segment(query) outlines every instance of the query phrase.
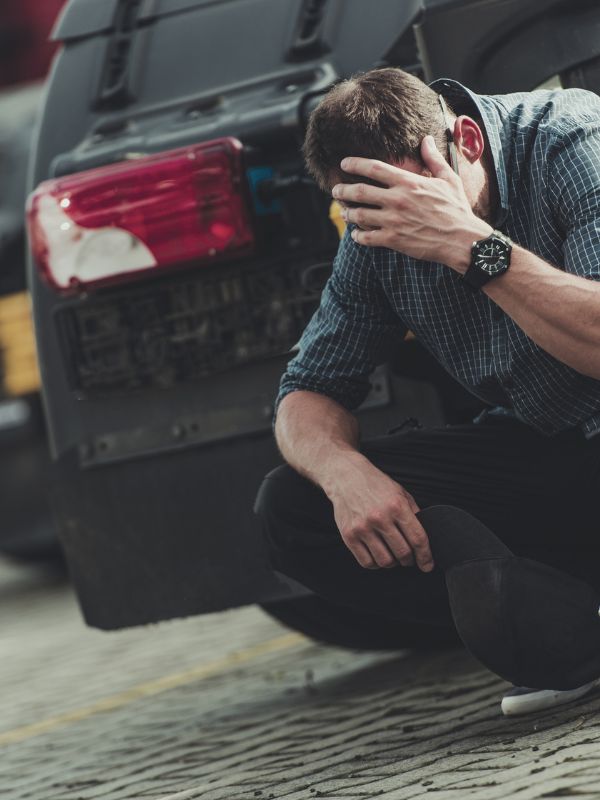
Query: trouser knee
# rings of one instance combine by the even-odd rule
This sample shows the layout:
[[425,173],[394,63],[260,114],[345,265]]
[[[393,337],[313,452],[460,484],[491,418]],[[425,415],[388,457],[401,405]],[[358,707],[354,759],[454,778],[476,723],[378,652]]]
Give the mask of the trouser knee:
[[273,470],[266,475],[259,489],[254,506],[255,513],[262,518],[279,518],[292,521],[300,516],[304,520],[308,520],[311,516],[320,519],[334,516],[331,503],[321,488],[302,476],[295,470],[287,464],[283,464]]
[[254,511],[260,519],[263,535],[274,565],[278,568],[296,551],[320,545],[324,532],[330,528],[333,521],[333,513],[331,504],[320,488],[302,476],[288,465],[284,464],[267,474],[260,487],[254,503]]
[[264,522],[288,517],[294,511],[294,486],[302,477],[285,463],[274,469],[266,475],[258,491],[254,504],[254,513]]

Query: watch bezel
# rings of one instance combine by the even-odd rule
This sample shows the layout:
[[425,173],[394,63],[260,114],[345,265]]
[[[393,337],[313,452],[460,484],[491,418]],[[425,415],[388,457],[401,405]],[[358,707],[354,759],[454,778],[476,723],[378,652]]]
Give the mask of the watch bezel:
[[[490,280],[503,274],[507,271],[510,265],[510,258],[512,250],[512,243],[510,239],[498,231],[494,231],[490,236],[474,242],[471,248],[471,263],[463,278],[468,285],[474,288],[480,288]],[[482,259],[482,250],[495,244],[501,245],[502,250],[491,271],[489,262],[485,264],[478,263],[478,259]]]

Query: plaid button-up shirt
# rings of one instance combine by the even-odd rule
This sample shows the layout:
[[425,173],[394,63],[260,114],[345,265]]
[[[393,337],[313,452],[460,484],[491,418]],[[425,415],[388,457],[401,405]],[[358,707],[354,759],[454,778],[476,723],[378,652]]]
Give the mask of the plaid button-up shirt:
[[[400,341],[408,329],[467,390],[493,406],[502,407],[546,436],[578,425],[588,437],[600,432],[600,381],[581,374],[551,356],[529,338],[508,315],[482,291],[473,292],[455,271],[441,264],[417,260],[384,248],[369,248],[354,243],[347,231],[343,237],[318,309],[302,334],[297,355],[290,361],[281,382],[275,408],[286,394],[299,389],[326,394],[351,411],[363,401],[370,388],[368,377],[376,365],[385,361],[387,349]],[[600,97],[579,89],[539,91],[498,96],[478,96],[453,81],[441,80],[431,86],[443,94],[457,113],[478,114],[482,119],[494,161],[500,200],[496,228],[555,267],[590,280],[600,280]]]

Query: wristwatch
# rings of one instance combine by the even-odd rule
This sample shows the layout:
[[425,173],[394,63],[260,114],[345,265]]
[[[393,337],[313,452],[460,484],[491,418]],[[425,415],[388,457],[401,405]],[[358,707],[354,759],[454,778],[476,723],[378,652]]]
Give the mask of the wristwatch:
[[490,280],[506,272],[510,265],[512,246],[511,240],[499,231],[495,230],[490,236],[484,239],[474,242],[471,249],[471,261],[469,267],[463,276],[463,280],[473,289],[479,289]]

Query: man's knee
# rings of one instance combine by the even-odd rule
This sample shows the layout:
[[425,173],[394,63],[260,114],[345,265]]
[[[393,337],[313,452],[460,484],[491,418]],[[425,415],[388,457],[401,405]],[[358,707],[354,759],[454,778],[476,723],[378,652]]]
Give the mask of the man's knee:
[[294,516],[298,513],[308,516],[313,513],[319,518],[324,515],[331,514],[331,503],[321,488],[300,474],[287,464],[283,464],[268,473],[263,480],[254,503],[254,512],[262,517],[269,516]]
[[254,511],[260,519],[263,534],[270,551],[289,552],[322,545],[324,532],[329,535],[332,527],[336,530],[333,521],[333,510],[330,502],[323,491],[288,465],[284,464],[267,474],[261,485],[254,503]]
[[294,549],[291,544],[295,539],[295,520],[298,504],[297,496],[299,482],[305,480],[288,465],[284,464],[271,471],[265,476],[257,494],[254,504],[254,512],[260,520],[262,533],[271,566],[289,575],[290,552]]
[[254,513],[264,520],[276,518],[290,512],[296,504],[294,499],[299,481],[305,480],[287,464],[282,464],[266,475],[258,491],[254,504]]

